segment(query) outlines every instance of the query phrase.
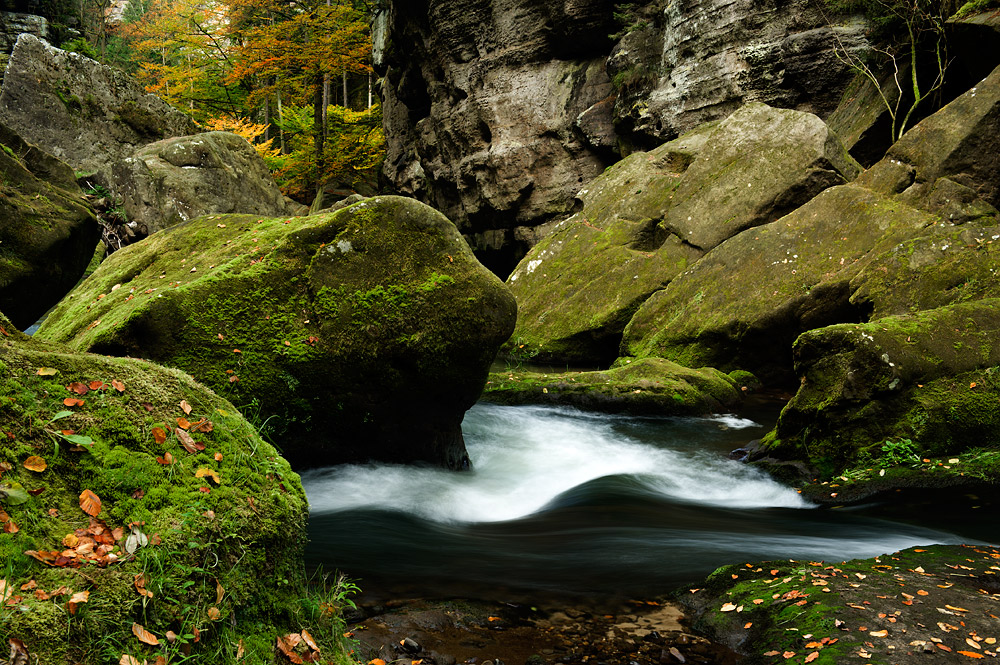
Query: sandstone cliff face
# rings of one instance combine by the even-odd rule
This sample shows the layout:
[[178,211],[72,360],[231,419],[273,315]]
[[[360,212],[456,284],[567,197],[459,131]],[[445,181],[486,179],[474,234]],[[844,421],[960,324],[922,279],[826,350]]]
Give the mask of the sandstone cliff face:
[[623,14],[611,0],[566,0],[554,3],[534,0],[397,0],[375,24],[376,65],[385,71],[383,91],[388,153],[384,172],[397,191],[432,204],[457,223],[485,264],[505,276],[540,235],[539,226],[578,211],[582,204],[574,195],[631,147],[652,148],[705,121],[723,119],[744,103],[757,101],[826,115],[833,110],[851,76],[831,53],[835,38],[849,48],[864,48],[863,24],[833,25],[805,0],[734,1],[688,0],[669,4],[660,0],[636,3]]
[[22,34],[18,39],[5,75],[0,101],[0,120],[22,135],[25,140],[69,164],[74,170],[95,173],[104,184],[110,183],[110,166],[116,161],[132,154],[137,147],[168,137],[194,133],[197,129],[191,119],[153,95],[147,94],[141,85],[122,72],[75,53],[60,50],[29,34]]
[[[452,0],[413,0],[393,3],[384,21],[376,24],[376,44],[387,36],[388,46],[379,65],[385,68],[384,109],[389,144],[385,172],[398,191],[428,202],[454,220],[484,260],[508,271],[516,261],[517,245],[526,250],[525,229],[574,210],[577,189],[607,166],[598,149],[588,143],[574,127],[577,117],[612,94],[604,63],[611,44],[607,36],[613,29],[611,0],[568,0],[559,4],[530,0],[480,0],[459,3]],[[603,123],[591,112],[591,132]],[[610,128],[610,104],[605,111]]]
[[682,0],[678,2],[646,3],[655,6],[617,43],[607,63],[619,91],[615,109],[617,128],[632,141],[646,144],[666,141],[704,122],[727,116],[744,103],[755,102],[810,112],[824,117],[835,109],[853,73],[833,54],[834,45],[850,50],[865,49],[864,24],[859,20],[833,20],[809,0]]

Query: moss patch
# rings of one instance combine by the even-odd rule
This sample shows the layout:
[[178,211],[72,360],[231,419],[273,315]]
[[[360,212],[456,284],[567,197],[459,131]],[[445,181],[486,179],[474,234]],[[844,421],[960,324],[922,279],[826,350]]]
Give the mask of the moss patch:
[[[275,636],[307,628],[319,636],[332,660],[346,661],[335,627],[338,608],[331,606],[325,617],[310,595],[302,561],[307,505],[298,477],[231,404],[193,381],[188,375],[142,361],[75,354],[11,333],[0,342],[0,504],[5,533],[0,534],[0,585],[4,586],[0,617],[4,635],[21,639],[32,654],[47,663],[118,663],[123,653],[150,660],[159,655],[188,662],[233,663],[242,644],[246,663],[276,663]],[[188,452],[177,429],[180,418],[195,422],[205,418],[201,431],[190,428],[193,446]],[[82,510],[81,494],[88,489],[100,499],[100,512],[93,519]],[[136,622],[158,637],[159,647],[142,644],[131,631]],[[89,598],[73,611],[67,603],[76,592],[89,592]],[[31,470],[25,464],[33,455],[46,461],[44,470]],[[170,643],[168,630],[181,637]]]
[[621,359],[615,368],[599,372],[573,372],[546,374],[533,372],[515,371],[491,373],[482,399],[503,404],[565,404],[604,412],[671,415],[697,415],[734,409],[742,400],[742,394],[734,379],[712,368],[693,370],[663,359]]

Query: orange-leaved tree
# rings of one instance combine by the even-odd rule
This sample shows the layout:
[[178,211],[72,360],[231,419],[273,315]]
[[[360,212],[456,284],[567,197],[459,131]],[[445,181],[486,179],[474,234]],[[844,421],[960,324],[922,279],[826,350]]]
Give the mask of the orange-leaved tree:
[[316,190],[329,175],[326,151],[328,92],[330,77],[348,74],[368,74],[371,70],[369,62],[371,47],[366,15],[347,0],[231,0],[230,37],[236,48],[233,68],[229,76],[229,82],[239,82],[250,91],[247,100],[248,106],[257,106],[272,98],[284,99],[301,106],[311,102],[313,119],[311,133],[313,158],[308,179],[309,186]]

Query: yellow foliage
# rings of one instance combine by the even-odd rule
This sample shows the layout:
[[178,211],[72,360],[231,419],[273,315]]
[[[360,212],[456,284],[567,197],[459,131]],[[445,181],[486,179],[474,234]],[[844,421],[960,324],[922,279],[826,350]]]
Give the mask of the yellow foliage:
[[258,142],[259,137],[263,136],[267,129],[267,125],[257,123],[245,118],[235,118],[228,116],[216,116],[208,119],[203,124],[209,131],[227,131],[237,134],[249,142],[260,156],[266,160],[278,156],[280,149],[274,145],[274,138]]

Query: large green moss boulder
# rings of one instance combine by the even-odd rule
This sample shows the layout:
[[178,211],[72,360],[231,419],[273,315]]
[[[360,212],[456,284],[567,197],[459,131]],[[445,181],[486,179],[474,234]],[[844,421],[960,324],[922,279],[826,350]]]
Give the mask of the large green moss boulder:
[[838,473],[864,456],[880,457],[880,448],[886,441],[910,440],[918,457],[960,454],[974,448],[1000,448],[1000,349],[1000,299],[989,298],[855,324],[840,324],[806,332],[794,344],[796,372],[801,376],[801,387],[782,412],[774,432],[766,438],[763,450],[774,458],[806,459],[828,473]]
[[570,405],[585,409],[616,413],[671,415],[702,415],[730,410],[740,405],[745,386],[740,385],[735,379],[713,368],[690,369],[661,358],[621,359],[616,367],[605,371],[549,373],[516,370],[492,372],[483,396],[484,400],[507,405],[533,404]]
[[524,258],[507,282],[518,300],[519,318],[514,340],[542,357],[562,361],[607,362],[617,356],[621,333],[630,317],[645,300],[696,262],[702,255],[743,230],[765,224],[802,205],[824,189],[854,179],[860,168],[822,121],[810,114],[773,108],[757,103],[745,106],[720,123],[703,126],[648,153],[636,153],[616,164],[579,194],[584,209],[563,222]]
[[0,309],[6,313],[17,328],[26,329],[73,287],[83,274],[100,238],[100,228],[94,215],[86,205],[72,170],[64,163],[28,144],[6,126],[0,124]]
[[851,302],[852,279],[875,257],[938,221],[936,217],[852,184],[829,189],[782,219],[729,239],[644,302],[627,327],[622,346],[627,355],[665,357],[691,367],[712,366],[727,370],[745,368],[769,380],[791,378],[791,343],[804,331],[835,323],[866,320],[871,308],[865,303]]
[[26,650],[31,659],[13,661],[59,665],[133,662],[248,663],[288,662],[275,650],[276,638],[306,629],[316,636],[325,655],[340,663],[346,660],[336,639],[336,613],[324,616],[315,597],[310,598],[302,559],[308,505],[297,475],[229,402],[191,379],[187,374],[141,360],[79,354],[32,340],[14,331],[0,314],[0,628],[13,651]]
[[442,214],[409,198],[378,196],[331,214],[289,219],[273,219],[242,215],[203,217],[177,225],[114,254],[54,310],[38,334],[41,338],[63,341],[78,349],[148,358],[184,370],[239,404],[252,406],[275,435],[285,455],[298,465],[379,459],[400,462],[428,462],[460,469],[467,461],[460,425],[465,412],[478,398],[497,350],[513,329],[516,306],[503,284],[477,262],[454,226]]

